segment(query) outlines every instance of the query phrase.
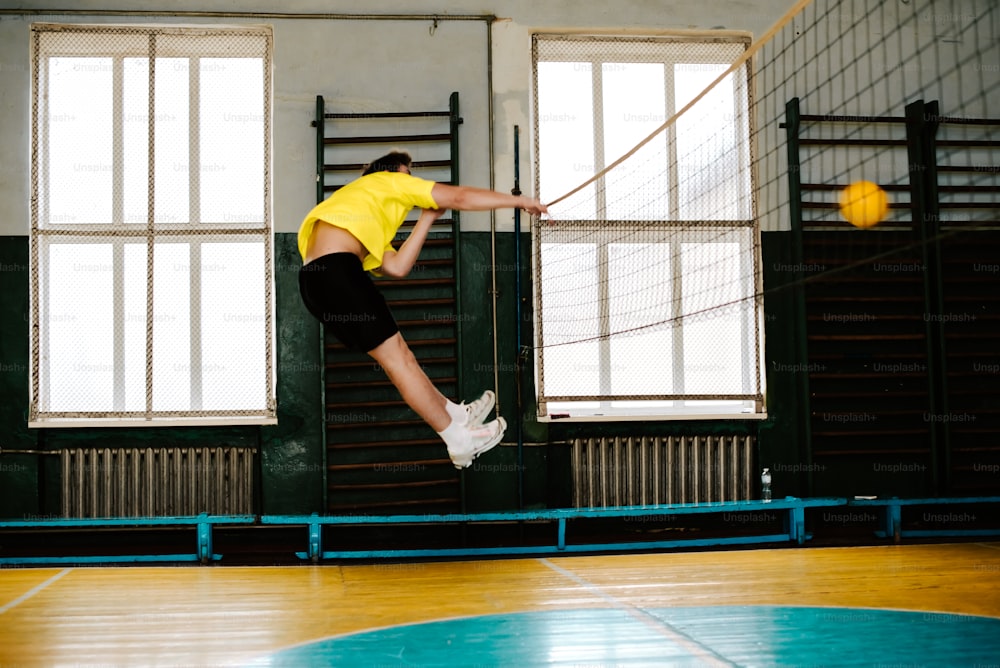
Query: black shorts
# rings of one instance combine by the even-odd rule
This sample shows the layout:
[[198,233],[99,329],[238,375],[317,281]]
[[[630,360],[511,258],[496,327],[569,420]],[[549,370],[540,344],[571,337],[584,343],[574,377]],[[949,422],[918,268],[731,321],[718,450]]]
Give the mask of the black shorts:
[[363,352],[369,352],[397,333],[398,327],[383,297],[368,274],[363,270],[361,259],[350,253],[333,253],[321,257],[303,266],[299,274],[300,293],[307,309],[339,340],[350,348]]

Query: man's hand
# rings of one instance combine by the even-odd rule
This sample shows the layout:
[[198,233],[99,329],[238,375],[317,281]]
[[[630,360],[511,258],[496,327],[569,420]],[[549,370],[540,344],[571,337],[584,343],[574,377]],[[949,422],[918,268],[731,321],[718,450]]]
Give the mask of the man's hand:
[[440,208],[436,209],[422,209],[418,221],[428,218],[425,222],[433,222],[440,218],[448,209],[444,208]]
[[547,206],[536,199],[523,196],[517,196],[496,191],[466,186],[455,186],[436,182],[432,190],[432,197],[439,207],[463,211],[482,211],[506,208],[520,208],[536,216],[548,212]]
[[409,274],[416,262],[427,235],[433,223],[445,213],[446,207],[436,209],[423,209],[410,234],[397,251],[386,251],[383,256],[381,271],[385,275],[396,278],[402,278]]
[[537,199],[523,197],[524,203],[519,208],[524,210],[533,215],[540,215],[544,213],[547,214],[548,212],[547,206]]

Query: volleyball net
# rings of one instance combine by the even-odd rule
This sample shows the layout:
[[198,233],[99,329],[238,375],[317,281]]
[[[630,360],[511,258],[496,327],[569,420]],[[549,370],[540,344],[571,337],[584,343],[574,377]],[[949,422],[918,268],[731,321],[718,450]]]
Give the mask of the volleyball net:
[[[907,105],[926,100],[935,118],[915,119],[953,141],[940,143],[937,163],[969,166],[939,177],[946,186],[939,198],[946,206],[950,191],[965,201],[943,222],[968,229],[996,222],[997,177],[995,148],[999,128],[985,121],[1000,96],[1000,11],[985,0],[891,4],[871,0],[797,2],[755,41],[738,34],[639,38],[586,35],[535,35],[536,189],[552,214],[532,224],[540,412],[566,401],[599,409],[613,407],[720,406],[744,413],[762,405],[763,298],[767,291],[760,243],[762,232],[825,228],[844,231],[843,244],[853,244],[860,235],[914,226],[912,141],[907,140]],[[875,230],[857,231],[840,217],[836,199],[844,185],[860,180],[874,181],[888,191],[893,208]],[[790,108],[805,123],[789,134]],[[940,129],[940,119],[955,121],[955,127]],[[781,289],[803,276],[782,278]]]

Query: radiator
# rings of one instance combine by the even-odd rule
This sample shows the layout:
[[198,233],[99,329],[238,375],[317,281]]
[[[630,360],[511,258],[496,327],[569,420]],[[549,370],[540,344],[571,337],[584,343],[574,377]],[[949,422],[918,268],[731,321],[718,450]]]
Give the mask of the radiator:
[[598,507],[747,500],[753,493],[753,439],[749,436],[701,436],[628,437],[576,439],[572,441],[573,501],[575,507]]
[[62,513],[64,517],[148,517],[194,515],[204,512],[211,514],[253,514],[254,449],[231,447],[206,448],[106,448],[66,449],[61,451]]

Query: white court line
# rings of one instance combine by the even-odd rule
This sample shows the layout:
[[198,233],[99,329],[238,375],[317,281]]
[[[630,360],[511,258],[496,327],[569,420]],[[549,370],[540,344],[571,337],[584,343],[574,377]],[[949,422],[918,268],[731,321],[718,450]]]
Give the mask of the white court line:
[[572,580],[590,592],[624,611],[653,630],[667,638],[710,666],[737,666],[715,652],[709,647],[701,644],[671,626],[666,622],[637,607],[610,594],[576,574],[553,563],[547,559],[543,558],[538,560],[551,569]]
[[33,588],[16,599],[0,607],[0,614],[4,613],[35,595],[67,574],[74,569],[63,569],[63,570]]
[[996,544],[986,543],[974,543],[979,546],[983,547],[1000,550],[1000,545]]

